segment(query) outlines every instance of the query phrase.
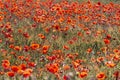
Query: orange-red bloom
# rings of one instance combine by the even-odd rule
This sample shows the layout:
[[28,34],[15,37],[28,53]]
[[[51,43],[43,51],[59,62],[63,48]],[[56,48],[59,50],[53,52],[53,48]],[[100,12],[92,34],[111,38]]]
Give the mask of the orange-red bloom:
[[31,47],[32,50],[35,50],[39,48],[41,46],[38,44],[32,44]]
[[104,72],[101,72],[96,75],[96,76],[98,80],[103,80],[107,77],[106,76]]
[[42,34],[38,34],[38,37],[42,38],[40,39],[45,39],[45,36]]
[[64,67],[63,65],[63,68],[65,71],[70,69],[70,66],[69,65],[65,65]]
[[108,39],[104,39],[104,43],[106,44],[110,44],[110,40]]
[[15,46],[14,49],[14,50],[21,51],[23,49],[19,46]]
[[3,60],[2,63],[2,67],[5,69],[9,69],[10,67],[10,62],[7,60]]
[[47,70],[52,73],[53,73],[53,74],[58,72],[59,69],[58,64],[54,63],[55,64],[51,64],[47,65]]
[[7,75],[10,77],[14,77],[15,75],[16,74],[12,71],[8,72],[7,71]]
[[92,48],[88,48],[87,51],[87,53],[91,53],[92,52]]
[[33,70],[31,69],[26,69],[23,73],[23,77],[26,78],[30,76]]
[[79,75],[80,78],[85,78],[87,76],[87,72],[81,72]]
[[18,66],[11,66],[11,70],[14,72],[18,72],[19,68]]
[[43,55],[44,54],[46,54],[49,48],[49,46],[48,45],[44,45],[42,48]]
[[26,71],[23,72],[23,77],[26,78],[30,76],[30,72]]
[[110,61],[108,62],[106,62],[106,66],[110,68],[113,68],[115,65],[116,64]]

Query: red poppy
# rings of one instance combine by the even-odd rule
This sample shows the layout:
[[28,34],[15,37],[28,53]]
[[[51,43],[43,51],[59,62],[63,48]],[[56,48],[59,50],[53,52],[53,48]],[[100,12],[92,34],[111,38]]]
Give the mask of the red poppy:
[[15,46],[14,49],[14,50],[21,51],[23,49],[19,46]]
[[104,72],[101,72],[96,75],[96,76],[98,80],[103,80],[107,77],[106,76]]
[[38,34],[38,37],[42,38],[40,39],[45,39],[45,36],[42,34]]
[[44,45],[42,48],[43,55],[44,54],[46,54],[49,48],[49,46],[48,45]]
[[2,67],[5,69],[9,69],[10,67],[10,62],[7,60],[3,60],[2,63]]
[[85,78],[87,76],[87,72],[81,72],[79,75],[80,78]]
[[53,74],[58,72],[59,69],[58,64],[54,63],[55,64],[48,64],[47,66],[47,70],[52,73],[53,73]]
[[31,44],[31,46],[30,46],[32,50],[35,50],[39,48],[41,46],[38,44]]
[[11,66],[11,70],[14,72],[17,72],[19,69],[19,67],[17,66]]
[[8,72],[7,71],[7,75],[10,77],[14,77],[15,75],[16,74],[12,71]]
[[110,40],[108,39],[104,39],[104,43],[106,44],[110,44]]

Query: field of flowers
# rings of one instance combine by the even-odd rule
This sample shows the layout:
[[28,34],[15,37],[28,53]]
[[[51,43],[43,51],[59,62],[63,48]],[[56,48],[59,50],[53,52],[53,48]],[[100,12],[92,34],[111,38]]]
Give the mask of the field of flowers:
[[120,80],[120,4],[114,0],[115,2],[109,1],[111,0],[106,0],[111,2],[102,3],[104,0],[101,0],[101,2],[86,0],[75,0],[35,0],[0,0],[0,80]]

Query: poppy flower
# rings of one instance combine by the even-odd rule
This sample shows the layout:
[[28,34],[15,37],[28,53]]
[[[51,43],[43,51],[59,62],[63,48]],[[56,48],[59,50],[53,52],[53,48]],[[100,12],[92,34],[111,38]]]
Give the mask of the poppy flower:
[[46,54],[49,48],[49,46],[48,45],[44,45],[42,48],[43,55],[44,54]]
[[104,57],[98,57],[97,60],[97,62],[102,62],[104,59]]
[[0,23],[4,18],[4,16],[0,16]]
[[25,52],[29,51],[30,47],[26,45],[25,45],[23,49],[25,50],[23,51],[27,51]]
[[22,75],[24,72],[24,70],[19,69],[17,73],[20,75]]
[[59,69],[58,64],[54,63],[55,64],[48,64],[47,66],[47,70],[52,73],[54,74],[58,72]]
[[87,53],[91,53],[92,52],[92,48],[88,48],[87,51]]
[[5,72],[0,71],[0,75],[4,75]]
[[72,61],[72,63],[75,69],[76,68],[80,65],[78,62],[74,61]]
[[66,45],[64,45],[63,48],[67,50],[69,50],[69,47]]
[[68,65],[64,65],[63,68],[65,71],[70,69],[70,66]]
[[23,60],[24,60],[25,57],[23,56],[18,56],[18,59]]
[[45,39],[45,36],[42,34],[38,34],[38,37],[42,38],[40,39]]
[[116,61],[120,60],[120,56],[119,55],[115,55],[113,58],[115,62]]
[[23,72],[23,77],[26,78],[30,76],[30,72],[26,71]]
[[14,50],[21,51],[23,49],[19,46],[15,46],[14,49]]
[[37,65],[33,62],[28,62],[28,65],[31,67],[35,67]]
[[98,80],[103,80],[107,77],[106,76],[104,72],[101,72],[96,75],[96,76]]
[[2,63],[2,67],[5,69],[9,69],[10,67],[10,62],[7,60],[3,60]]
[[37,44],[33,43],[35,44],[31,44],[31,46],[30,46],[32,50],[35,50],[39,48],[40,46],[41,45]]
[[111,39],[111,35],[109,34],[107,34],[106,38],[109,39]]
[[29,68],[28,68],[24,71],[27,71],[31,73],[33,72],[33,70]]
[[116,64],[110,61],[108,62],[106,62],[106,66],[110,68],[113,68],[115,65]]
[[17,66],[11,66],[11,70],[14,72],[17,72],[19,69],[19,67]]
[[119,53],[119,50],[118,49],[114,49],[113,52],[115,53]]
[[9,47],[9,48],[14,49],[14,44],[10,44]]
[[26,69],[23,73],[23,77],[25,78],[30,77],[31,74],[33,70],[28,68],[29,69]]
[[15,75],[16,74],[12,71],[8,72],[7,71],[7,75],[10,77],[14,77]]
[[110,40],[108,39],[104,39],[104,43],[107,45],[108,44],[110,44]]
[[19,67],[21,70],[25,70],[27,68],[26,64],[20,64]]
[[114,77],[118,78],[120,74],[120,72],[119,71],[115,71],[113,74]]
[[26,38],[30,38],[30,35],[27,33],[23,33],[23,36]]
[[64,75],[63,78],[63,80],[69,80],[69,77],[66,75]]
[[0,39],[0,43],[2,43],[2,39]]
[[85,78],[87,76],[87,72],[82,72],[79,74],[79,78]]

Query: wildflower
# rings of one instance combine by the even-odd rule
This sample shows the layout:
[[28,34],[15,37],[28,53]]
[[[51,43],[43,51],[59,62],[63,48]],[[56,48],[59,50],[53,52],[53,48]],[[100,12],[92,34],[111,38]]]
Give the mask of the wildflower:
[[14,77],[15,75],[16,74],[12,71],[8,72],[7,71],[7,75],[10,77]]
[[25,49],[23,50],[27,52],[30,48],[29,46],[25,45],[23,49]]
[[87,51],[87,53],[91,53],[92,52],[92,48],[88,48]]
[[9,48],[13,49],[14,48],[14,44],[10,44],[9,47]]
[[42,48],[43,55],[44,54],[46,54],[49,48],[49,46],[48,45],[44,45]]
[[98,57],[97,60],[97,62],[102,62],[104,59],[104,57]]
[[71,59],[74,59],[76,57],[72,54],[67,54],[67,57]]
[[14,72],[17,72],[19,69],[19,67],[17,66],[11,66],[11,70]]
[[0,75],[3,75],[5,72],[0,71]]
[[15,46],[14,49],[14,50],[21,51],[23,49],[19,46]]
[[72,63],[75,69],[76,68],[80,65],[78,62],[74,61],[72,61]]
[[26,64],[20,64],[19,67],[21,70],[25,70],[27,68]]
[[81,72],[79,75],[80,78],[85,78],[87,76],[87,72]]
[[0,16],[0,22],[5,18],[2,16]]
[[116,61],[120,60],[120,59],[119,55],[116,55],[112,58]]
[[66,45],[64,45],[63,48],[67,50],[69,50],[69,47]]
[[77,35],[81,37],[84,35],[80,32],[78,32]]
[[108,39],[104,39],[104,43],[106,44],[110,44],[110,40]]
[[110,68],[113,68],[115,65],[116,64],[110,61],[108,62],[106,62],[106,66]]
[[26,78],[30,76],[30,72],[26,71],[23,72],[23,77]]
[[55,64],[48,64],[47,66],[47,70],[52,73],[53,73],[53,74],[58,72],[59,68],[58,69],[58,64],[54,63]]
[[33,62],[28,62],[28,65],[31,67],[35,67],[37,65]]
[[2,43],[2,39],[0,39],[0,43]]
[[35,50],[39,48],[41,46],[38,44],[33,44],[30,46],[32,50]]
[[119,71],[115,71],[113,74],[114,77],[118,78],[120,74],[120,72]]
[[42,38],[40,39],[45,39],[45,36],[42,34],[38,34],[38,37]]
[[24,72],[24,70],[19,69],[17,73],[20,75],[22,75]]
[[109,33],[106,37],[107,39],[111,39],[111,35]]
[[96,75],[96,76],[98,80],[103,80],[107,77],[106,76],[104,72],[101,72]]
[[70,69],[70,66],[68,65],[64,65],[63,68],[65,71]]
[[63,80],[69,80],[69,76],[65,75],[63,76]]
[[5,69],[9,69],[10,67],[10,62],[7,60],[3,60],[2,63],[2,67]]
[[23,36],[26,38],[30,38],[30,35],[27,33],[23,33]]
[[115,53],[119,53],[119,50],[118,49],[114,49],[113,52]]
[[18,56],[18,59],[23,60],[24,58],[24,56]]
[[28,68],[29,69],[26,69],[23,73],[23,77],[26,78],[30,76],[33,70]]

